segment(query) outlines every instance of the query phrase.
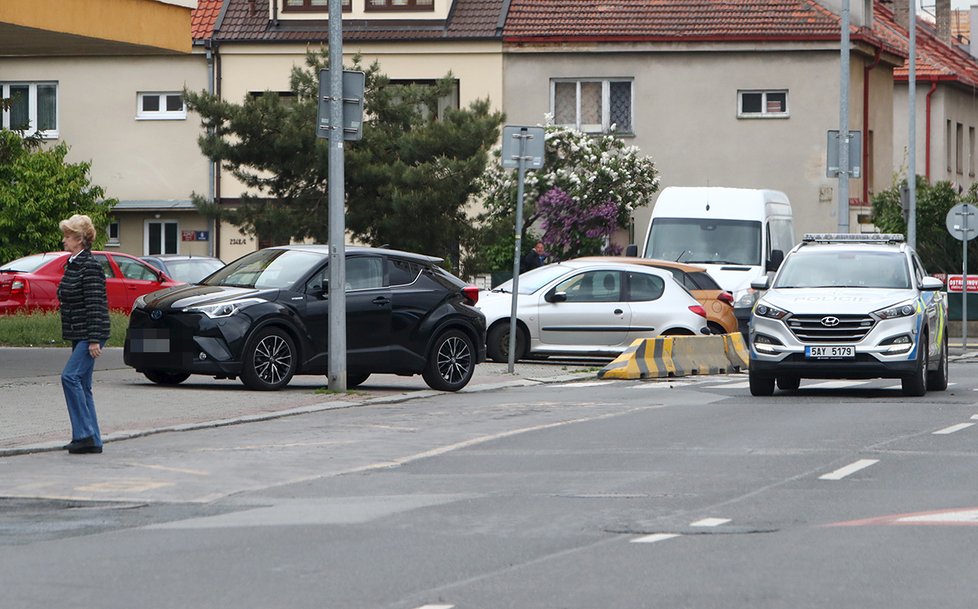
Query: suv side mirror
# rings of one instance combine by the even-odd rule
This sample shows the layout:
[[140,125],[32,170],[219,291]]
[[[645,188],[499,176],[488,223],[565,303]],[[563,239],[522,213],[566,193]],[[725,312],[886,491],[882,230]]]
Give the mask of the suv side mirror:
[[762,291],[769,289],[770,283],[770,279],[766,276],[760,279],[757,279],[751,282],[751,288]]
[[767,271],[777,271],[782,263],[784,259],[784,254],[783,250],[777,249],[773,249],[771,253],[770,259],[767,261],[766,268]]
[[637,244],[627,244],[624,255],[630,257],[637,257],[638,253]]
[[944,289],[944,284],[941,280],[934,277],[927,276],[923,278],[920,283],[920,289],[924,291],[936,291]]

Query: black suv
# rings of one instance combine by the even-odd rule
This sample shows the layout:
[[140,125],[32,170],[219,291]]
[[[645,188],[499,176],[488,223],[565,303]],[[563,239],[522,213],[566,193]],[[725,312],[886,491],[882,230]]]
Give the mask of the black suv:
[[[241,380],[249,389],[275,390],[286,386],[295,374],[328,374],[328,245],[293,245],[263,249],[249,254],[220,269],[198,285],[177,286],[138,298],[131,313],[123,360],[158,384],[178,384],[194,374]],[[371,373],[420,374],[432,389],[456,392],[468,383],[477,364],[485,360],[485,317],[475,306],[479,291],[438,266],[442,259],[385,249],[346,247],[347,385],[352,388],[364,382]]]

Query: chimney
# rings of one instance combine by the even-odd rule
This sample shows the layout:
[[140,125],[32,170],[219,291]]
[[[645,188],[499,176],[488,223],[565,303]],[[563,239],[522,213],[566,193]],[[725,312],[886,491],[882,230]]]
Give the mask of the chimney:
[[894,15],[894,19],[897,25],[901,26],[909,31],[909,4],[910,0],[893,0],[892,4],[892,8]]
[[978,6],[972,5],[969,10],[969,34],[970,52],[973,57],[978,57],[978,36],[975,35],[978,34]]
[[938,38],[947,44],[951,44],[951,13],[950,0],[936,0],[936,15],[935,15]]

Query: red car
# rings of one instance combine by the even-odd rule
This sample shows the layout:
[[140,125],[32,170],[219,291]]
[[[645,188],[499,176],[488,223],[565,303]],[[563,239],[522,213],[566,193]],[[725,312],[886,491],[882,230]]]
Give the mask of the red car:
[[[35,310],[54,311],[59,308],[57,289],[63,275],[69,252],[64,251],[37,254],[21,258],[0,266],[0,314]],[[92,251],[93,255],[102,264],[106,277],[106,285],[109,308],[128,313],[137,297],[157,290],[183,284],[170,278],[166,274],[131,255],[116,252]]]

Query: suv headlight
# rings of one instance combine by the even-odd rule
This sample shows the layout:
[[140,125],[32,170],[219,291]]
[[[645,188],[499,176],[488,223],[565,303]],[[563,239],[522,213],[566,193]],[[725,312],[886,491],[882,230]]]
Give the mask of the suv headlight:
[[785,317],[789,313],[786,311],[772,306],[761,301],[756,306],[754,309],[754,313],[759,316],[771,319],[779,320]]
[[252,305],[267,302],[261,299],[251,298],[212,304],[200,305],[188,307],[182,310],[185,312],[197,312],[202,313],[211,318],[217,318],[228,317],[234,314],[239,310]]
[[885,320],[911,316],[915,314],[917,310],[917,302],[914,300],[910,300],[881,310],[875,311],[874,314],[880,318]]
[[133,304],[132,310],[140,309],[145,308],[146,303],[145,302],[145,295],[139,295],[135,300]]

